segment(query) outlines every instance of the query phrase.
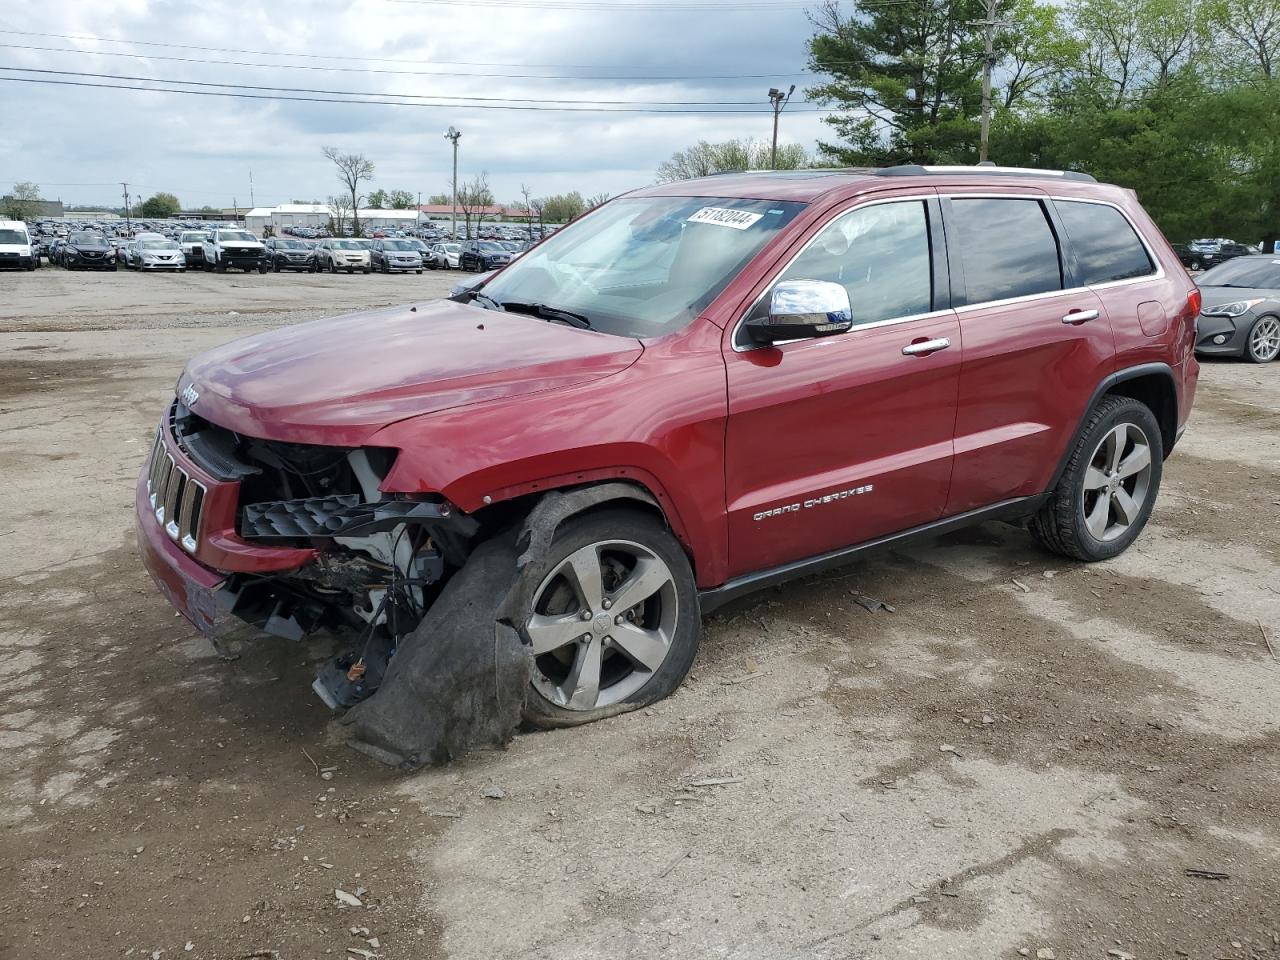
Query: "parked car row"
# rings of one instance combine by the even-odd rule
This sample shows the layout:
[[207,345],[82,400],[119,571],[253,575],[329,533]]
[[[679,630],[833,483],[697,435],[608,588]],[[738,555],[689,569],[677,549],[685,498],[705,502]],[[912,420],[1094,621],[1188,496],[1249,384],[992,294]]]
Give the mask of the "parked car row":
[[1192,271],[1206,270],[1235,257],[1253,255],[1261,252],[1258,247],[1223,238],[1209,239],[1192,240],[1187,245],[1174,245],[1174,249],[1183,265]]

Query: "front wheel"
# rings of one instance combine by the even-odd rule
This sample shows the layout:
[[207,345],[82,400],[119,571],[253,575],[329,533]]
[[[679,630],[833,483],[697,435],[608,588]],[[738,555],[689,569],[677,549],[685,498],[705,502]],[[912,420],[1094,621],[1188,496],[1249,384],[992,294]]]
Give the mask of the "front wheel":
[[1048,501],[1031,521],[1030,531],[1040,544],[1057,553],[1088,562],[1110,559],[1124,551],[1139,535],[1150,517],[1162,477],[1163,443],[1159,425],[1149,407],[1139,401],[1123,396],[1106,396],[1095,406],[1072,452],[1066,468]]
[[1270,363],[1280,355],[1280,318],[1268,315],[1258,318],[1252,326],[1249,332],[1244,354],[1245,358],[1254,363]]
[[519,589],[526,618],[522,632],[534,660],[524,719],[533,726],[547,728],[577,725],[643,706],[668,696],[679,686],[693,664],[702,630],[696,587],[688,559],[678,542],[660,521],[635,510],[610,509],[570,519],[559,528],[547,554],[523,568]]

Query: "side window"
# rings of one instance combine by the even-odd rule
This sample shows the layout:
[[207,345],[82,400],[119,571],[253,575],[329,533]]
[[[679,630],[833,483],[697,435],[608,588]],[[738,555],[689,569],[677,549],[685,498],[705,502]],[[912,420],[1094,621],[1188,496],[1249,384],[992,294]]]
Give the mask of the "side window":
[[1064,289],[1057,240],[1041,202],[1035,199],[974,198],[954,197],[951,203],[958,244],[962,256],[968,304],[974,304],[1030,295]]
[[1072,201],[1054,200],[1055,205],[1074,250],[1081,275],[1081,282],[1090,285],[1145,276],[1154,272],[1154,267],[1145,248],[1127,219],[1115,208],[1100,204]]
[[[814,237],[795,261],[776,279],[780,280],[801,279],[830,281],[841,284],[848,290],[854,323],[859,325],[931,312],[932,308],[932,275],[928,219],[924,201],[903,201],[859,207],[839,216]],[[769,298],[767,294],[753,310],[751,316],[768,314]]]

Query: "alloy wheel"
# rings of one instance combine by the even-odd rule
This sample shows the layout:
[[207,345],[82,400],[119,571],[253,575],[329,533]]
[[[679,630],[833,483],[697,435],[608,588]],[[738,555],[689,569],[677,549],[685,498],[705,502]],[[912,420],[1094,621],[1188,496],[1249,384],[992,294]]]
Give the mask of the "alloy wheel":
[[1116,425],[1104,436],[1096,448],[1085,471],[1081,506],[1088,531],[1097,541],[1108,542],[1123,536],[1139,519],[1149,493],[1152,468],[1151,445],[1144,431],[1134,423],[1125,422]]
[[534,657],[533,686],[548,701],[565,709],[586,711],[625,702],[641,689],[666,661],[677,628],[678,606],[675,579],[668,565],[649,548],[631,541],[616,540],[593,543],[574,551],[551,570],[533,594],[533,613],[526,626]]
[[1280,355],[1280,319],[1273,317],[1263,317],[1255,323],[1250,333],[1249,346],[1252,357],[1260,362],[1270,362]]

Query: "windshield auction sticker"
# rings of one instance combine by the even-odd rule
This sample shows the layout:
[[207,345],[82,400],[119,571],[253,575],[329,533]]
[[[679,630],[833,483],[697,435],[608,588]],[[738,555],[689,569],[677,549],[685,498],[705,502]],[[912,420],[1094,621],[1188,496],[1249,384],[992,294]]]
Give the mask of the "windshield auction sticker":
[[687,222],[708,224],[724,226],[740,230],[745,230],[762,218],[763,214],[725,208],[704,207],[699,210],[689,217]]

